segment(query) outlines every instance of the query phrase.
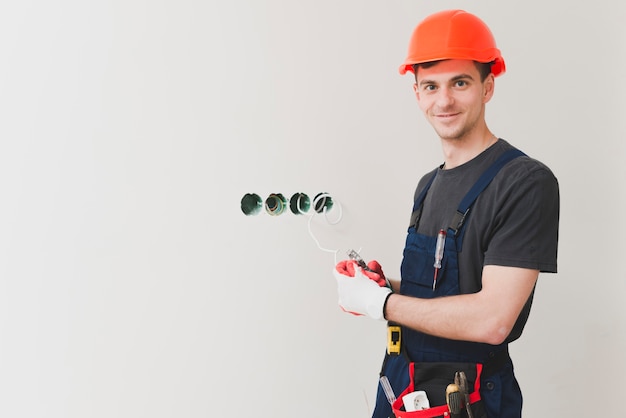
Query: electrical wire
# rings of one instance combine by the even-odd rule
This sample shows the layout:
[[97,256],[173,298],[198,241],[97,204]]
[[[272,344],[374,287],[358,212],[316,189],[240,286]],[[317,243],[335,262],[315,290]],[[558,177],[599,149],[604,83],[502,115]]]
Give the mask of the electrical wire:
[[[339,213],[337,219],[333,222],[329,220],[327,215],[328,209],[324,204],[322,211],[326,220],[328,224],[332,225],[336,225],[342,220],[343,216],[343,210],[341,204],[338,202],[334,202],[338,208]],[[313,203],[314,209],[317,205],[317,202],[322,199],[327,197],[332,199],[331,195],[327,193],[322,193],[314,198]]]
[[305,196],[307,195],[299,195],[296,202],[296,208],[299,214],[305,215],[306,214],[306,210],[303,210],[300,204],[304,200],[306,199],[303,199],[303,196],[306,197],[307,202],[308,201],[308,197]]
[[[313,218],[319,213],[315,209],[308,219],[308,230],[309,234],[320,250],[325,252],[334,253],[335,265],[338,261],[337,256],[339,249],[329,249],[322,246],[319,241],[314,234],[311,226]],[[339,213],[336,220],[333,222],[330,221],[327,215],[327,207],[325,206],[323,207],[322,212],[327,223],[331,225],[335,225],[339,223],[343,216],[343,212],[342,207],[340,203],[335,201],[335,204],[338,209]],[[313,208],[317,207],[317,204],[320,199],[328,197],[332,197],[327,193],[322,193],[315,197],[313,201]],[[300,210],[299,206],[297,210]]]

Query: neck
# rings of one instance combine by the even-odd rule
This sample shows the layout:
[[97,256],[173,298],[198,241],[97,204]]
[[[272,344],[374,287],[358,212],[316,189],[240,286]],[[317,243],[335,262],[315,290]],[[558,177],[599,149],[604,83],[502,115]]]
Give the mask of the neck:
[[497,142],[498,138],[488,130],[484,134],[474,140],[462,139],[442,139],[442,146],[445,160],[444,167],[446,169],[451,169],[466,163],[480,154],[496,142]]

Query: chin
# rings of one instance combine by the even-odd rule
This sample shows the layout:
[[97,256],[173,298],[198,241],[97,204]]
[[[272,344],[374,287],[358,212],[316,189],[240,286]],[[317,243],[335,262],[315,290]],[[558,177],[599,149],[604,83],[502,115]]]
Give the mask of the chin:
[[459,140],[463,137],[463,133],[457,132],[447,132],[437,131],[438,136],[443,140],[448,140],[452,141]]

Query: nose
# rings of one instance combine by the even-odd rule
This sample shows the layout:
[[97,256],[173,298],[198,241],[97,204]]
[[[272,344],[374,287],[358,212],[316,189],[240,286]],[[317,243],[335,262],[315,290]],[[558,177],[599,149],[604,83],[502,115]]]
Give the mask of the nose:
[[448,108],[454,104],[454,98],[453,93],[448,87],[443,87],[439,89],[437,96],[437,105],[442,109]]

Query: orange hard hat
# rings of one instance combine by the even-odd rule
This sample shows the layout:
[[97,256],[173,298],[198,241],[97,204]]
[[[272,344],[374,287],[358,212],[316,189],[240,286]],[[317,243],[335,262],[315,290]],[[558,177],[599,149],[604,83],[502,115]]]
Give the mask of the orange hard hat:
[[406,60],[399,68],[400,74],[404,74],[408,71],[413,72],[413,64],[449,59],[458,59],[471,60],[483,63],[492,63],[491,71],[496,76],[505,73],[505,63],[497,46],[494,37],[487,25],[480,19],[474,15],[462,10],[446,10],[428,16],[415,28],[410,41]]

